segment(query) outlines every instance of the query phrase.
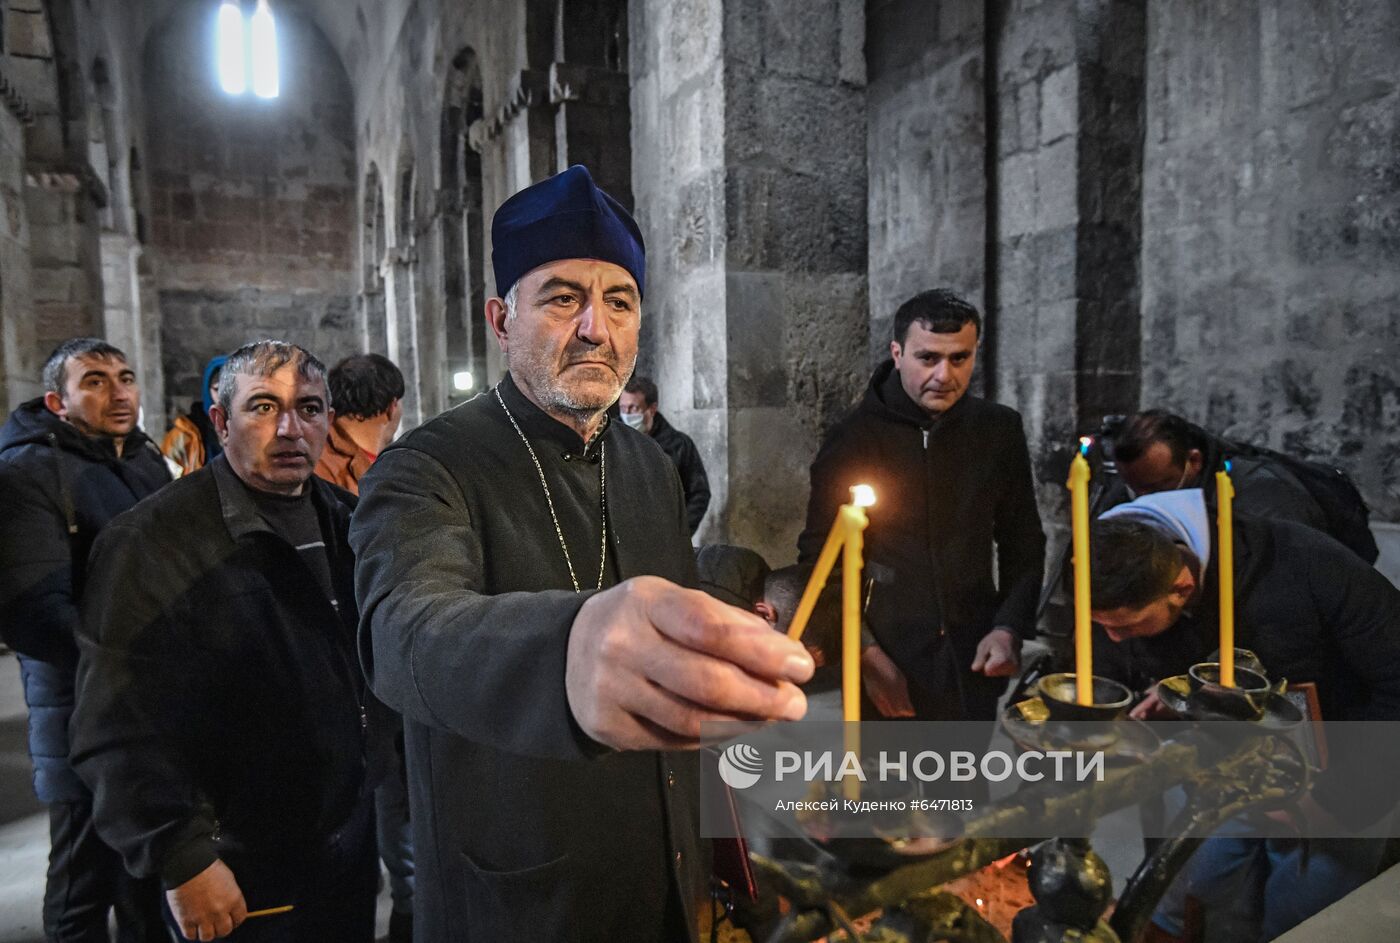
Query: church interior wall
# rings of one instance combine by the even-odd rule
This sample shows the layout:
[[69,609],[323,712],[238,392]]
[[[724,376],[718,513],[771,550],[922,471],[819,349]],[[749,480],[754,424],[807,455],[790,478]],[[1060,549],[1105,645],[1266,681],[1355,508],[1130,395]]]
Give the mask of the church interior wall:
[[[257,334],[291,335],[330,361],[359,348],[395,355],[411,380],[409,426],[494,382],[505,368],[480,308],[496,288],[490,266],[490,212],[517,189],[578,159],[633,203],[650,251],[640,367],[660,384],[662,411],[698,443],[715,495],[697,540],[743,542],[780,564],[792,558],[812,454],[886,352],[893,309],[916,290],[950,284],[987,309],[978,389],[1024,413],[1047,520],[1059,520],[1068,452],[1105,412],[1170,406],[1222,432],[1338,462],[1355,477],[1380,520],[1400,520],[1400,374],[1393,362],[1400,325],[1397,47],[1400,14],[1381,1],[1322,7],[1277,0],[1159,5],[1133,0],[1012,2],[880,0],[531,0],[508,2],[282,0],[285,96],[260,124],[213,89],[207,23],[195,6],[166,0],[8,0],[1,73],[29,110],[0,119],[0,366],[10,403],[37,390],[38,363],[60,338],[96,330],[140,349],[148,426],[161,431],[163,406],[186,407],[205,357]],[[451,376],[468,368],[475,390],[454,391]]]
[[178,9],[151,33],[145,50],[144,93],[148,105],[152,238],[160,257],[158,276],[164,371],[172,414],[199,397],[199,377],[208,358],[259,337],[279,335],[304,344],[329,363],[359,349],[354,329],[354,247],[357,193],[353,99],[349,81],[334,51],[313,23],[290,9],[279,19],[283,94],[272,100],[226,95],[218,88],[211,65],[211,18],[207,7],[192,5]]
[[1310,457],[1334,457],[1354,477],[1379,520],[1400,520],[1400,284],[1400,61],[1400,11],[1394,3],[1312,4],[1257,0],[1223,6],[1200,2],[1149,6],[1149,86],[1143,191],[1143,401],[1177,408],[1224,432]]

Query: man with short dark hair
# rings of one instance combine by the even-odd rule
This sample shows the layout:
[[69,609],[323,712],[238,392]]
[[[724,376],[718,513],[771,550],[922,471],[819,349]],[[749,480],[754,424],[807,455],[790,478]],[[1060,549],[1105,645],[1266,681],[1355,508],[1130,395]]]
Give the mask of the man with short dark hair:
[[29,714],[29,746],[34,765],[34,792],[49,808],[51,848],[43,911],[45,934],[56,943],[107,941],[108,911],[115,908],[123,939],[163,939],[158,907],[158,887],[129,879],[117,854],[95,833],[92,822],[92,795],[69,766],[69,726],[77,667],[78,602],[88,578],[87,555],[99,532],[116,516],[171,481],[164,461],[137,424],[140,406],[138,379],[121,350],[97,338],[77,338],[58,346],[43,366],[44,395],[16,408],[0,433],[0,626],[5,642],[18,653]]
[[[1353,549],[1366,563],[1375,563],[1378,548],[1366,527],[1366,507],[1343,474],[1329,467],[1307,463],[1255,446],[1223,439],[1168,411],[1152,408],[1128,418],[1113,439],[1113,452],[1119,475],[1135,496],[1179,489],[1201,488],[1208,502],[1214,502],[1217,474],[1228,462],[1235,492],[1235,506],[1241,513],[1298,523],[1327,533]],[[1342,502],[1340,518],[1334,519],[1310,488],[1309,479]]]
[[[313,476],[331,418],[324,366],[302,347],[263,340],[236,350],[224,366],[212,417],[224,448],[220,457],[113,522],[94,547],[82,621],[78,706],[73,719],[73,765],[95,793],[95,822],[134,873],[164,882],[170,922],[185,938],[308,943],[372,940],[377,877],[369,765],[380,758],[387,730],[354,655],[353,559],[346,540],[353,497]],[[290,910],[243,923],[250,911],[292,906]]]
[[402,373],[387,357],[372,353],[349,356],[331,368],[328,379],[335,419],[331,426],[325,449],[316,467],[317,475],[354,494],[359,493],[359,481],[381,451],[394,439],[402,418],[402,400],[406,387]]
[[1009,408],[968,395],[982,324],[977,308],[951,291],[940,289],[919,294],[897,309],[889,360],[876,369],[862,402],[829,433],[811,467],[812,486],[805,530],[799,540],[799,562],[813,565],[841,504],[849,502],[851,486],[869,483],[877,493],[865,537],[866,559],[892,572],[891,585],[876,589],[866,614],[876,642],[862,652],[865,688],[884,713],[929,719],[991,720],[1007,677],[1017,673],[1021,640],[1033,636],[1045,545],[1038,513],[1027,445],[1019,414]]
[[[1400,720],[1400,593],[1382,575],[1326,534],[1295,523],[1237,514],[1234,523],[1236,646],[1255,652],[1269,678],[1316,684],[1322,719],[1327,721]],[[1213,517],[1199,488],[1153,494],[1107,511],[1091,530],[1093,619],[1104,628],[1095,638],[1094,672],[1146,692],[1160,679],[1183,673],[1218,649],[1219,576]],[[1244,928],[1228,939],[1272,939],[1372,877],[1385,842],[1355,839],[1313,843],[1309,854],[1300,854],[1299,843],[1241,837],[1237,828],[1233,836],[1208,838],[1182,878],[1217,922],[1238,921]],[[1394,803],[1395,785],[1367,774],[1366,761],[1377,750],[1394,750],[1391,744],[1374,743],[1363,749],[1334,749],[1330,767],[1316,777],[1298,812],[1313,823],[1335,820],[1352,829],[1360,829],[1388,813]],[[1182,932],[1179,902],[1174,896],[1154,919],[1169,932]],[[1160,701],[1152,694],[1134,709],[1134,717],[1159,717]],[[1259,883],[1243,891],[1226,878],[1242,875]],[[1328,730],[1334,737],[1346,735],[1340,724]]]
[[697,531],[708,507],[711,493],[708,479],[701,456],[692,439],[672,426],[658,410],[658,387],[649,377],[634,375],[628,382],[619,400],[620,415],[625,424],[652,437],[673,462],[680,476],[686,503],[688,528],[693,536]]

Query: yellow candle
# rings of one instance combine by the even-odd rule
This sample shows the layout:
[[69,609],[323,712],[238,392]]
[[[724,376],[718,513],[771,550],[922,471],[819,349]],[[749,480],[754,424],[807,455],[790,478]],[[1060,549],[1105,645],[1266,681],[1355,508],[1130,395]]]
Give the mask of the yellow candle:
[[1090,575],[1089,546],[1089,516],[1088,485],[1090,477],[1090,467],[1086,459],[1088,439],[1081,439],[1081,447],[1072,462],[1067,486],[1071,493],[1072,539],[1074,573],[1076,694],[1079,705],[1093,704]]
[[[863,533],[869,522],[864,508],[874,503],[873,492],[865,485],[852,488],[852,503],[841,507],[839,514],[846,537],[843,558],[842,585],[842,666],[843,718],[846,723],[845,749],[859,757],[860,753],[859,723],[860,719],[861,622],[862,606],[861,577],[863,562]],[[846,798],[859,798],[860,782],[857,777],[848,777],[843,785]]]
[[1233,522],[1232,507],[1234,491],[1229,474],[1230,464],[1227,460],[1224,470],[1216,473],[1218,516],[1219,604],[1220,656],[1220,684],[1230,687],[1235,687],[1234,641],[1234,601],[1233,536]]
[[845,518],[839,510],[835,521],[816,563],[808,583],[801,598],[788,631],[788,636],[794,640],[800,639],[809,621],[818,599],[826,583],[838,555],[846,544]]

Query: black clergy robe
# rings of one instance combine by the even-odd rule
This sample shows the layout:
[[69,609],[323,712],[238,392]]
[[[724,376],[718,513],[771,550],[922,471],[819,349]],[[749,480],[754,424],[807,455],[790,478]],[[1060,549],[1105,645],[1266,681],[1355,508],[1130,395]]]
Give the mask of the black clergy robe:
[[601,549],[600,473],[605,461],[609,521],[604,586],[648,573],[693,587],[695,576],[681,487],[672,463],[646,435],[612,422],[590,444],[530,403],[507,375],[498,388],[539,458],[582,593],[574,592],[559,536],[530,454],[494,394],[488,392],[426,423],[383,452],[364,480],[350,538],[357,555],[356,592],[362,614],[360,648],[366,672],[378,697],[404,715],[415,847],[418,943],[470,943],[511,939],[587,941],[676,941],[694,936],[692,906],[709,870],[698,837],[696,760],[693,754],[612,751],[586,737],[572,716],[565,693],[566,652],[572,621],[597,582]]

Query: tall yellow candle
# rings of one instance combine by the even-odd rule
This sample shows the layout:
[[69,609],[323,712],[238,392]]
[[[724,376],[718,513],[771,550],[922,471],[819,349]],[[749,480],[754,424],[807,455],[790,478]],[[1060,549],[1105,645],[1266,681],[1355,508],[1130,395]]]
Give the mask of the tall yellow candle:
[[1227,460],[1224,470],[1216,473],[1218,520],[1218,571],[1219,577],[1220,683],[1227,687],[1235,687],[1234,641],[1235,637],[1234,612],[1233,517],[1232,511],[1234,491],[1229,473],[1230,464]]
[[[861,718],[860,702],[861,680],[861,577],[863,562],[863,533],[868,523],[864,507],[854,503],[842,507],[841,514],[846,521],[847,538],[843,555],[842,583],[842,676],[843,719],[846,723],[846,750],[860,757],[859,722]],[[854,777],[848,777],[843,785],[846,798],[859,799],[860,781]]]
[[1089,548],[1089,514],[1088,485],[1090,478],[1090,467],[1086,457],[1090,441],[1082,438],[1080,448],[1072,462],[1067,486],[1071,494],[1072,541],[1074,572],[1076,700],[1081,705],[1093,704],[1090,573]]
[[817,601],[827,581],[836,559],[846,544],[847,532],[846,521],[839,509],[836,519],[820,554],[799,603],[788,631],[789,639],[800,640],[813,612]]

